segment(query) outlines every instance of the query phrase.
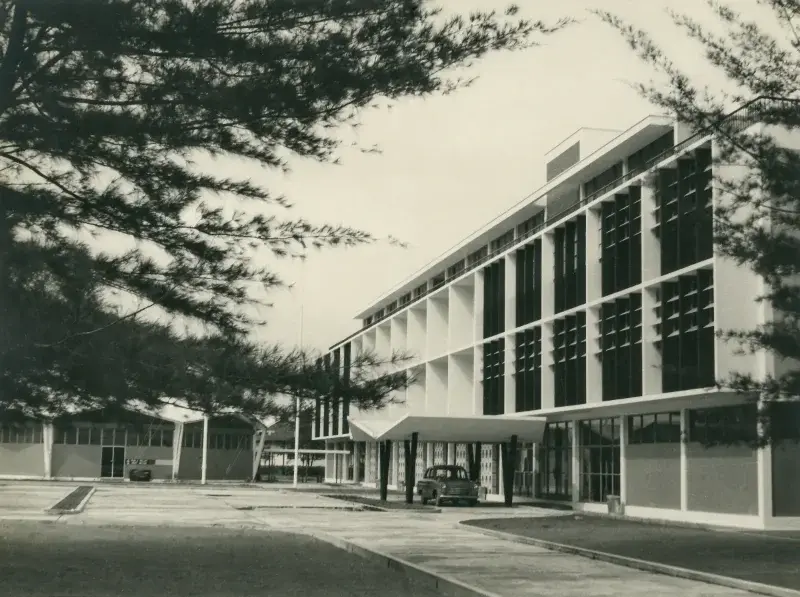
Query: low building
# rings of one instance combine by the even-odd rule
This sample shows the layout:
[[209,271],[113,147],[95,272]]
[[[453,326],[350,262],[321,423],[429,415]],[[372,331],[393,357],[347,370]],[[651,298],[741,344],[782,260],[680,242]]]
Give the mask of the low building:
[[[31,421],[0,421],[0,478],[73,480],[128,479],[132,469],[149,470],[154,481],[223,480],[246,480],[254,477],[254,463],[257,450],[257,435],[264,427],[263,423],[238,414],[230,414],[208,417],[207,422],[203,414],[178,406],[167,406],[157,412],[136,408],[114,411],[96,411],[61,417],[49,422]],[[207,448],[204,460],[204,436]]]

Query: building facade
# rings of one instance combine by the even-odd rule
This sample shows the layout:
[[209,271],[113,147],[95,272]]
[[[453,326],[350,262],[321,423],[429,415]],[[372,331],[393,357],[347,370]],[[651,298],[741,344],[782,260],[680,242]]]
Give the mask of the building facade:
[[[753,398],[717,388],[715,382],[736,371],[762,377],[784,366],[769,355],[741,356],[715,334],[720,330],[751,329],[770,320],[768,308],[756,300],[765,288],[761,279],[714,252],[712,229],[713,209],[726,200],[715,181],[743,176],[744,168],[717,163],[718,145],[712,136],[694,133],[670,117],[650,116],[624,132],[583,128],[550,152],[546,166],[547,183],[541,190],[360,314],[362,329],[331,347],[324,361],[347,377],[351,360],[362,350],[386,356],[399,349],[413,355],[407,371],[416,381],[403,394],[403,403],[376,413],[361,413],[331,398],[317,403],[314,437],[325,440],[328,448],[350,450],[349,456],[329,455],[326,475],[332,479],[344,470],[349,481],[372,484],[377,479],[377,445],[351,441],[349,426],[355,420],[395,420],[406,414],[547,418],[543,440],[518,450],[513,492],[541,500],[571,503],[576,510],[607,511],[609,496],[617,496],[629,516],[761,528],[800,528],[800,446],[790,443],[758,449],[745,441],[756,433]],[[432,443],[420,447],[415,468],[417,479],[432,463],[466,464],[466,445]],[[482,445],[480,481],[492,496],[502,494],[499,445]],[[390,461],[390,485],[406,484],[402,447],[393,446]],[[756,126],[751,104],[730,115],[743,128]],[[784,144],[800,149],[796,134],[770,130]],[[786,413],[798,422],[796,409]]]
[[[235,415],[209,417],[206,426],[203,415],[177,407],[169,407],[157,413],[126,410],[113,413],[98,411],[60,418],[48,423],[30,420],[0,421],[0,478],[16,479],[95,480],[127,480],[132,469],[149,470],[153,481],[244,480],[253,478],[254,460],[263,424]],[[205,457],[203,453],[204,438],[206,442]]]

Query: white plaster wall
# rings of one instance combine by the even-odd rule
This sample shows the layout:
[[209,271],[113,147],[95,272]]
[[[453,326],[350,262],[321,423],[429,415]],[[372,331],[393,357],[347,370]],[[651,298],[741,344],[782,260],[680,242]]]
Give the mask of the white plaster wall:
[[459,350],[474,343],[474,304],[475,300],[474,291],[474,278],[468,278],[469,282],[464,284],[459,283],[449,288],[448,344],[449,350]]
[[426,359],[436,358],[445,354],[447,350],[448,334],[448,320],[449,312],[448,289],[446,288],[427,298],[427,326]]
[[445,358],[427,363],[426,368],[426,414],[433,415],[443,415],[447,414],[448,395],[448,359]]
[[472,402],[474,390],[473,366],[474,352],[470,350],[449,357],[448,368],[448,392],[447,415],[468,416],[472,414],[473,406]]
[[420,306],[416,306],[408,311],[407,337],[406,346],[411,358],[411,363],[415,364],[424,360],[426,353],[427,329],[427,315],[426,304],[423,300]]

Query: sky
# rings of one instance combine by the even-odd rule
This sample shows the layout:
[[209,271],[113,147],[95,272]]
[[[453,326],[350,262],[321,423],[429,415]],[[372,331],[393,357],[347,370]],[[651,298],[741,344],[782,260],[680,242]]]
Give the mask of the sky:
[[[544,154],[582,126],[624,130],[648,114],[658,113],[630,85],[651,80],[657,75],[634,55],[618,32],[585,11],[601,7],[648,31],[678,66],[704,81],[714,82],[715,73],[702,65],[701,49],[672,24],[665,8],[686,12],[705,22],[710,14],[702,0],[564,0],[552,2],[525,0],[520,15],[552,22],[563,15],[581,19],[580,23],[542,40],[542,46],[519,52],[497,53],[481,60],[469,72],[479,79],[470,87],[448,96],[400,101],[391,109],[365,112],[355,138],[363,148],[378,144],[381,154],[365,154],[345,146],[339,153],[341,165],[290,159],[291,173],[256,173],[273,192],[285,194],[295,205],[285,216],[304,217],[316,223],[344,224],[366,230],[378,237],[394,236],[408,244],[407,249],[381,243],[349,249],[331,249],[310,252],[304,264],[297,261],[275,262],[275,270],[295,288],[274,290],[269,297],[272,306],[262,314],[269,322],[256,336],[267,343],[297,344],[322,350],[360,328],[353,315],[544,183]],[[445,10],[503,10],[509,3],[503,0],[438,0]],[[727,3],[738,10],[753,10],[756,0],[734,0]],[[355,133],[342,131],[347,141]]]

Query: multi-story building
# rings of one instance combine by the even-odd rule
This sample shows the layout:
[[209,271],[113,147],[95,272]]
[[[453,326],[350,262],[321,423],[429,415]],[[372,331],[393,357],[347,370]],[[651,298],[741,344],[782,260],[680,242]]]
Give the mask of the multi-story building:
[[[510,421],[525,416],[547,420],[541,441],[521,446],[515,463],[514,492],[544,500],[571,502],[576,509],[606,511],[608,496],[619,496],[627,515],[761,528],[800,526],[800,447],[790,444],[757,449],[742,441],[713,443],[714,438],[747,438],[756,433],[753,399],[715,386],[733,371],[763,376],[783,366],[768,354],[740,355],[715,334],[718,330],[754,328],[771,317],[766,306],[756,300],[765,286],[756,275],[716,253],[712,239],[712,212],[725,198],[715,180],[744,175],[743,166],[719,165],[714,158],[719,146],[711,135],[694,132],[671,117],[649,116],[624,132],[582,128],[547,154],[545,186],[359,314],[361,329],[333,346],[324,359],[347,375],[352,356],[367,349],[385,357],[397,350],[413,355],[407,371],[417,380],[404,394],[404,403],[373,413],[360,413],[332,400],[318,405],[314,434],[331,448],[351,450],[351,457],[328,456],[328,477],[364,461],[363,476],[350,474],[352,482],[375,483],[378,472],[376,443],[353,441],[353,428],[387,428],[406,415],[489,416]],[[416,473],[429,464],[451,462],[466,464],[466,444],[432,444],[419,449]],[[480,480],[491,496],[503,492],[498,446],[482,444]],[[404,485],[403,450],[394,444],[389,463],[390,485]],[[730,116],[742,127],[758,126],[752,102]],[[776,139],[800,148],[798,137],[776,129]]]

